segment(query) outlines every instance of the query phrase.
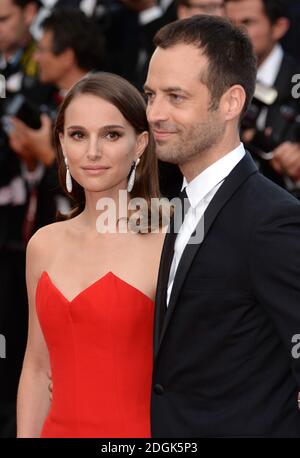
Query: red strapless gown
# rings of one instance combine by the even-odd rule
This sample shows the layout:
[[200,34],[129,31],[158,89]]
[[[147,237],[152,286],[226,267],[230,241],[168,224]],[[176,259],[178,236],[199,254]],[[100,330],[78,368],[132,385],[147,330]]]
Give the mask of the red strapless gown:
[[153,357],[153,328],[154,302],[140,291],[110,272],[81,292],[72,301],[68,301],[52,282],[48,274],[44,271],[37,285],[36,304],[39,321],[49,350],[53,382],[53,397],[51,408],[43,426],[41,437],[121,437],[150,437],[150,400]]

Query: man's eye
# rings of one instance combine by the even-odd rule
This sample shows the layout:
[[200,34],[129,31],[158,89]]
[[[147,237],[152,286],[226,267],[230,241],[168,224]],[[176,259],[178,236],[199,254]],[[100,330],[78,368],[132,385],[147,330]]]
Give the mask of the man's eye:
[[251,19],[245,19],[242,23],[242,25],[246,27],[249,26],[250,26],[256,22]]
[[180,102],[184,99],[183,98],[181,95],[175,94],[170,94],[170,98],[175,102]]
[[144,95],[147,101],[150,101],[154,96],[154,94],[150,92],[145,92]]

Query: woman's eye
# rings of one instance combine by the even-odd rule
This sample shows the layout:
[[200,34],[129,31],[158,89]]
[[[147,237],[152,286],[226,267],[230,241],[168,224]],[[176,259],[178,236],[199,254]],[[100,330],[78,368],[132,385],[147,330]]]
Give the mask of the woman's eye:
[[84,138],[84,133],[79,131],[75,131],[70,134],[71,138],[73,138],[77,140],[79,140],[83,138]]
[[106,138],[110,140],[117,140],[120,136],[121,135],[117,132],[109,132],[106,134]]

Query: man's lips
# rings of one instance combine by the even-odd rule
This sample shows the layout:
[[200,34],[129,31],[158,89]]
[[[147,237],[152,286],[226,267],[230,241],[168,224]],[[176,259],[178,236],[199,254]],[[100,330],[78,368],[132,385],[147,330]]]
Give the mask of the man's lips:
[[156,139],[163,139],[167,138],[172,135],[176,133],[176,131],[164,130],[159,130],[153,129],[152,131],[155,138]]

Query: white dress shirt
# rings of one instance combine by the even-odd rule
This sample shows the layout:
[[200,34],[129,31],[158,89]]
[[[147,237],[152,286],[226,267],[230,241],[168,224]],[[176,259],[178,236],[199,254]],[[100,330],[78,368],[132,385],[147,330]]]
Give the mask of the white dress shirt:
[[[258,69],[257,76],[257,80],[263,84],[268,87],[273,87],[279,72],[282,62],[284,54],[282,47],[278,43],[273,49],[269,55],[262,63]],[[264,130],[266,124],[267,112],[268,108],[263,108],[257,120],[257,128],[260,130]]]
[[191,206],[186,214],[182,225],[177,236],[174,247],[174,254],[170,270],[167,294],[167,306],[169,302],[177,269],[184,250],[205,211],[218,190],[222,185],[226,178],[245,155],[245,150],[242,142],[238,147],[214,163],[189,183],[184,177],[182,189],[186,188],[186,192]]
[[96,6],[97,4],[97,0],[81,0],[80,7],[81,10],[89,17],[91,17],[95,11]]
[[257,80],[261,82],[265,85],[271,87],[274,85],[276,79],[280,69],[282,62],[284,53],[280,44],[276,44],[273,49],[269,55],[262,63],[259,67],[257,73]]
[[139,13],[139,22],[141,25],[145,25],[161,17],[167,9],[171,4],[173,0],[160,0],[162,1],[158,4],[160,5],[153,6],[144,10]]

